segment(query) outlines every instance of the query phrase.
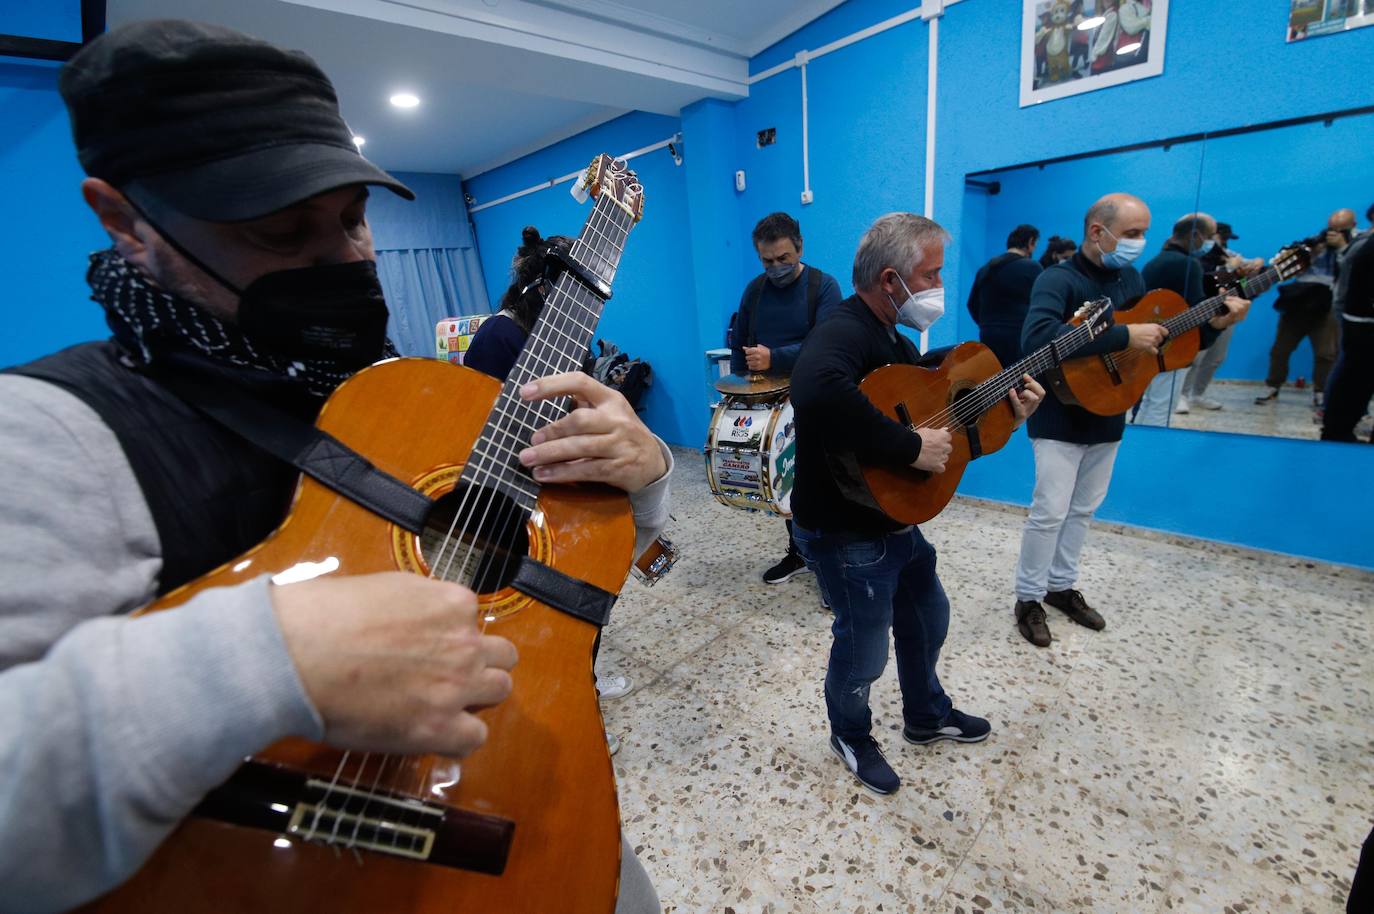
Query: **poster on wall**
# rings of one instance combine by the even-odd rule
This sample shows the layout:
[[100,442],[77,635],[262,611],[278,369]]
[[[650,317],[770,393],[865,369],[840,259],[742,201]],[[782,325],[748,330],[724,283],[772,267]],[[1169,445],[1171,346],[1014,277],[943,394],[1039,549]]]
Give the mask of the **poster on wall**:
[[457,364],[463,364],[472,339],[481,325],[490,315],[473,315],[460,317],[447,317],[436,324],[436,340],[437,358]]
[[1023,0],[1023,24],[1020,101],[1022,107],[1159,75],[1163,72],[1168,0]]
[[1322,35],[1326,35],[1374,24],[1374,0],[1292,0],[1287,32],[1288,43]]

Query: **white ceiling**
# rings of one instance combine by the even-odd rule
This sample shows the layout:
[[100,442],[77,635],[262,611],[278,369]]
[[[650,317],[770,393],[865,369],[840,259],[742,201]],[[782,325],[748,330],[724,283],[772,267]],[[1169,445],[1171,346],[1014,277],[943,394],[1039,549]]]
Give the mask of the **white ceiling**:
[[[840,0],[397,0],[107,0],[110,27],[143,18],[182,17],[224,24],[311,54],[335,83],[344,115],[355,132],[366,137],[365,155],[391,170],[476,174],[634,109],[676,115],[682,107],[707,96],[728,99],[747,96],[747,59],[836,5]],[[420,107],[404,111],[388,104],[390,95],[404,89],[422,98]]]

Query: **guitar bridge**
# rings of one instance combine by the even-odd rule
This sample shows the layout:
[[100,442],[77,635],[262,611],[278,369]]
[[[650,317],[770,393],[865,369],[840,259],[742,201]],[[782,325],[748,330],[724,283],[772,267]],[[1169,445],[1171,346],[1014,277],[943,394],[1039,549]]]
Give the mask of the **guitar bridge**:
[[1109,353],[1101,356],[1103,362],[1111,378],[1114,385],[1121,385],[1123,382],[1117,363],[1113,355]]
[[347,850],[373,852],[444,867],[496,875],[504,872],[515,832],[514,821],[424,801],[405,795],[320,779],[301,772],[252,760],[245,763],[225,784],[209,793],[192,814],[231,825],[291,836],[303,842]]
[[[364,849],[417,860],[427,860],[432,852],[436,835],[433,829],[425,827],[426,819],[436,825],[442,823],[442,813],[421,803],[368,794],[355,789],[330,785],[314,778],[307,781],[307,790],[324,792],[317,802],[299,802],[295,806],[285,832],[305,840],[352,849]],[[347,811],[355,799],[358,812]]]

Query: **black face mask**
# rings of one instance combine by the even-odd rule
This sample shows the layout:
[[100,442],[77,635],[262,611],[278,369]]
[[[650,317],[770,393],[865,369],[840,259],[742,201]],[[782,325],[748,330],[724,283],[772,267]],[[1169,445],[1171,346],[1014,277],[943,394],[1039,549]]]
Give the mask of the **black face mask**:
[[382,358],[385,345],[388,311],[373,261],[358,261],[349,263],[314,266],[271,272],[257,279],[241,292],[237,322],[246,337],[272,352],[290,359],[329,360],[344,368],[362,368]]
[[270,272],[253,281],[246,289],[239,289],[168,233],[131,199],[130,203],[171,247],[240,299],[236,323],[246,338],[274,355],[290,360],[326,361],[345,371],[356,371],[382,358],[387,347],[386,330],[389,315],[374,261],[321,265]]

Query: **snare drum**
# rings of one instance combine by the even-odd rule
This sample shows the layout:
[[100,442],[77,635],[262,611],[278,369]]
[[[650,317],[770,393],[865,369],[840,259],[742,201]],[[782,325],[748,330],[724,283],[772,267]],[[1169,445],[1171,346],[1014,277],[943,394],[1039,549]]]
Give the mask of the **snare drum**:
[[781,399],[765,401],[729,395],[715,407],[708,432],[705,453],[709,488],[721,504],[748,510],[756,510],[791,518],[790,504],[795,464],[795,427],[792,407],[784,389]]

